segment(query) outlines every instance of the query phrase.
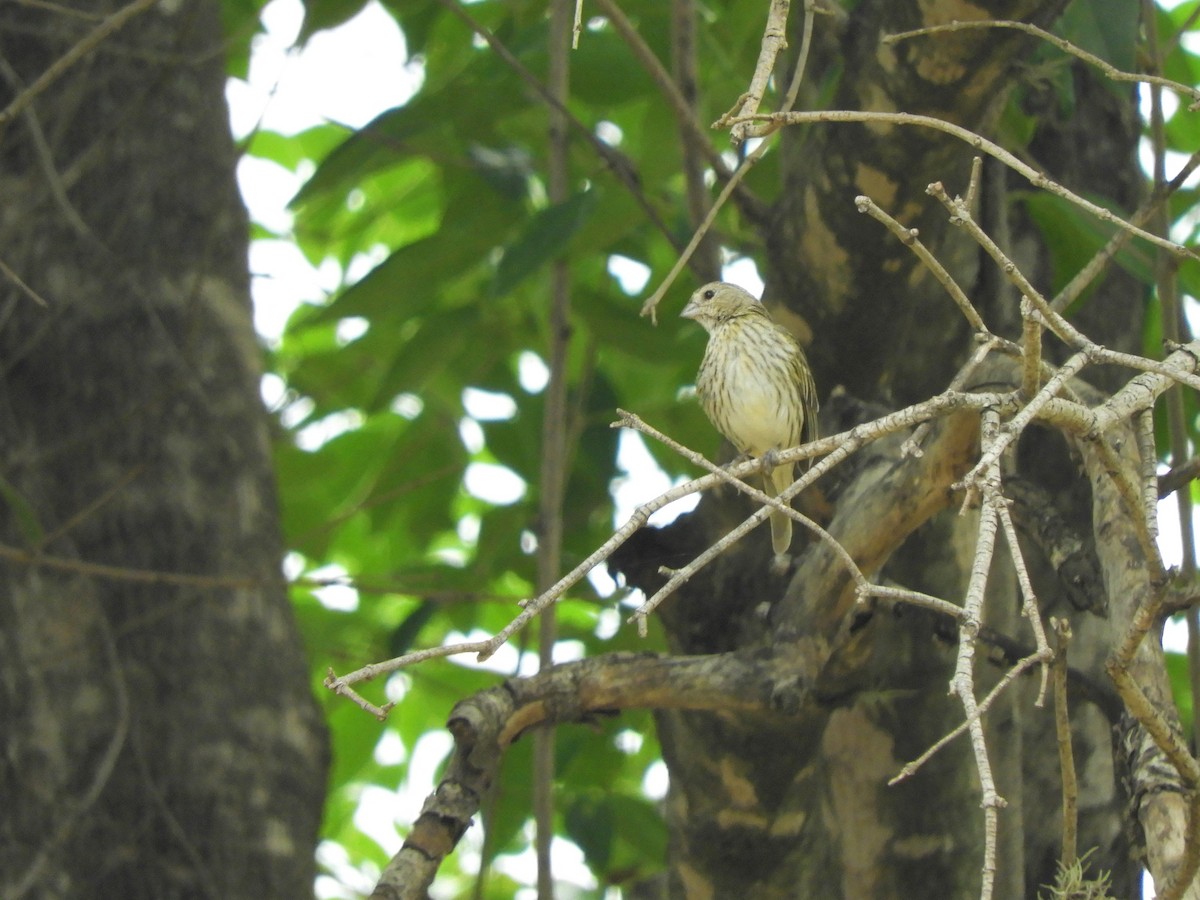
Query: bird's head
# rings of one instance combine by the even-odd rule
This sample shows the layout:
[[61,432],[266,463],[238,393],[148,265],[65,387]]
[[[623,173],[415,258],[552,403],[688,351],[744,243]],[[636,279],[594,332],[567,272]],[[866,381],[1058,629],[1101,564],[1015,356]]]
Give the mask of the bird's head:
[[681,317],[693,319],[710,332],[716,326],[737,316],[762,310],[760,302],[741,287],[723,282],[712,282],[697,289],[691,296],[687,304],[681,313]]

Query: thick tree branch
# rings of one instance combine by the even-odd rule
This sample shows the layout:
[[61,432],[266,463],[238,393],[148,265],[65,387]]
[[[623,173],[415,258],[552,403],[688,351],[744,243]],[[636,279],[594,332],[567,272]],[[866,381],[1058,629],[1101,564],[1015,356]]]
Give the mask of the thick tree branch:
[[455,739],[455,750],[436,790],[430,795],[404,844],[386,867],[371,900],[423,900],[442,860],[452,851],[467,829],[492,783],[507,747],[531,728],[583,721],[623,709],[676,709],[779,714],[780,707],[799,704],[800,696],[779,693],[792,666],[783,656],[743,653],[690,657],[665,657],[627,653],[607,655],[553,667],[526,679],[512,679],[457,703],[446,724]]

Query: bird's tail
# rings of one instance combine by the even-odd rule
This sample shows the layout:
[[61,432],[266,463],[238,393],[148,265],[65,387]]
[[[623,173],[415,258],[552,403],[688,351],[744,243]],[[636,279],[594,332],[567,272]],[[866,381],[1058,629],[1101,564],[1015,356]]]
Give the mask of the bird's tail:
[[[770,516],[770,523],[773,548],[776,555],[785,554],[790,547],[792,536],[792,520],[781,511],[773,511]],[[794,464],[776,466],[769,474],[764,474],[764,492],[773,497],[791,485],[794,479]]]

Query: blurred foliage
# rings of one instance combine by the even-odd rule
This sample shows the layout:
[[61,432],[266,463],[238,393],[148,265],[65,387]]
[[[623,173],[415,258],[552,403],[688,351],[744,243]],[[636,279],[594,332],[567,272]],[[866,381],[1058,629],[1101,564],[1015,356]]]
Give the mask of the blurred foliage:
[[[671,233],[659,232],[590,144],[573,134],[570,199],[553,207],[546,200],[547,111],[526,83],[440,2],[385,0],[424,76],[416,96],[353,133],[329,123],[290,137],[260,130],[245,142],[246,153],[310,175],[292,203],[294,226],[286,234],[312,263],[362,272],[364,259],[383,260],[318,304],[299,305],[267,365],[287,385],[276,453],[296,610],[312,659],[314,687],[328,711],[336,750],[324,834],[368,875],[387,858],[355,818],[364,787],[404,785],[420,739],[441,730],[455,701],[496,683],[501,675],[461,661],[435,661],[364,689],[370,700],[399,699],[383,725],[319,686],[328,666],[343,672],[405,651],[503,627],[533,590],[542,411],[540,361],[548,344],[548,263],[567,257],[573,280],[569,384],[573,425],[563,566],[572,568],[612,532],[617,435],[609,426],[617,406],[629,407],[685,444],[712,455],[719,440],[694,403],[679,402],[679,389],[691,382],[706,339],[672,313],[694,284],[681,278],[654,328],[609,268],[618,256],[647,269],[649,290],[660,282],[689,236],[678,133],[668,107],[623,41],[604,22],[588,22],[571,60],[571,114],[625,157]],[[560,731],[556,793],[562,834],[576,844],[601,887],[652,873],[663,866],[666,833],[642,782],[660,756],[650,715],[644,713]],[[700,121],[709,123],[738,99],[759,51],[764,5],[715,0],[699,8]],[[568,653],[591,655],[617,649],[662,649],[659,640],[638,641],[616,611],[621,596],[602,596],[585,580],[561,603],[560,642]],[[520,741],[485,809],[486,839],[470,838],[486,862],[529,851],[528,741]],[[1018,198],[1045,235],[1057,288],[1067,281],[1112,232],[1051,195],[1026,193]],[[484,0],[464,6],[540,80],[547,70],[547,26],[544,2]],[[1070,5],[1060,32],[1120,67],[1133,67],[1136,3],[1107,0]],[[1159,14],[1167,75],[1190,83],[1200,80],[1200,60],[1175,35],[1198,7],[1195,0]],[[259,0],[224,0],[232,76],[244,77],[262,4]],[[508,866],[491,872],[474,895],[475,857],[459,852],[444,866],[444,884],[479,897],[512,897],[516,886]],[[628,0],[621,5],[660,60],[669,61],[669,3]],[[477,464],[501,465],[524,483],[518,499],[503,503],[467,491],[468,472]],[[354,17],[365,0],[307,0],[301,41]],[[729,208],[717,221],[721,245],[753,254],[762,237]],[[1198,120],[1181,103],[1166,124],[1171,148],[1190,154],[1200,141]],[[1015,150],[1032,139],[1037,125],[1013,100],[1000,120],[1000,133]],[[746,182],[765,201],[777,194],[779,155],[771,154]],[[1044,47],[1050,70],[1065,115],[1071,107],[1071,85],[1056,49]],[[1145,247],[1133,244],[1117,263],[1149,285],[1153,266]],[[1180,238],[1194,238],[1193,189],[1173,200]],[[650,446],[654,459],[674,478],[687,469],[674,455]],[[412,799],[391,808],[403,831],[420,810]],[[467,408],[466,390],[486,391],[490,402]],[[1200,290],[1200,273],[1183,272],[1186,290]],[[500,655],[504,675],[515,672],[516,654]],[[353,600],[340,609],[328,599],[334,591]],[[1186,678],[1175,680],[1191,716]]]

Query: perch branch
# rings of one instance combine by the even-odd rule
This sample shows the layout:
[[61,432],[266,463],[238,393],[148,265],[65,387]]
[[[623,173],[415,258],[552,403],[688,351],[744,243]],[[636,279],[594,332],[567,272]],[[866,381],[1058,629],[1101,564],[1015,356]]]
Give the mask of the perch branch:
[[761,121],[777,127],[788,125],[822,122],[843,123],[873,123],[923,127],[945,133],[996,159],[1026,178],[1033,186],[1064,198],[1101,220],[1127,230],[1177,257],[1200,259],[1200,253],[1147,231],[1106,209],[1070,191],[999,145],[970,130],[935,117],[916,114],[842,110],[757,114],[750,117],[746,121]]
[[994,554],[999,504],[1003,503],[1000,488],[999,453],[993,454],[1000,433],[999,414],[994,410],[985,410],[982,415],[980,445],[985,458],[992,455],[992,461],[985,466],[977,466],[970,476],[974,489],[982,498],[977,529],[976,546],[959,626],[959,641],[954,674],[951,683],[951,693],[957,696],[963,708],[980,781],[984,816],[984,846],[980,900],[990,900],[994,887],[998,833],[998,810],[1006,804],[996,789],[974,689],[974,659],[977,636],[981,628],[988,576]]
[[492,784],[506,749],[522,734],[534,727],[587,720],[619,710],[638,708],[764,712],[777,713],[776,687],[788,672],[787,660],[753,658],[747,654],[663,658],[649,654],[616,653],[556,666],[528,678],[514,678],[459,702],[449,715],[448,726],[456,745],[441,781],[429,797],[401,848],[387,865],[372,895],[373,900],[423,900],[443,859],[456,847]]
[[882,36],[882,43],[890,44],[920,36],[951,33],[964,30],[979,29],[1009,29],[1025,32],[1057,47],[1064,52],[1098,69],[1112,81],[1127,83],[1142,83],[1164,87],[1191,98],[1190,111],[1200,108],[1200,90],[1161,76],[1126,72],[1115,67],[1099,57],[1073,44],[1069,41],[1030,23],[1008,20],[968,20],[941,24]]
[[[758,58],[749,86],[731,109],[720,118],[714,127],[724,128],[734,120],[752,116],[760,107],[767,87],[772,76],[778,54],[787,47],[786,34],[787,18],[791,0],[771,0]],[[732,136],[735,143],[740,143],[748,137],[748,125],[733,125]]]

